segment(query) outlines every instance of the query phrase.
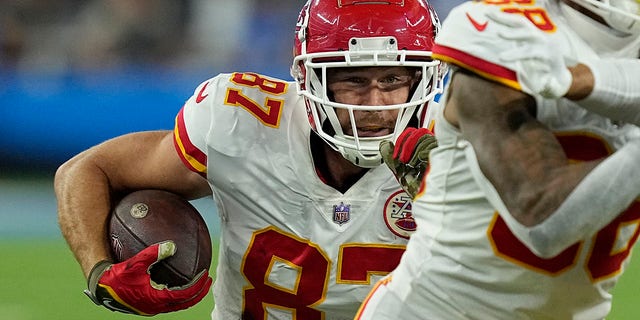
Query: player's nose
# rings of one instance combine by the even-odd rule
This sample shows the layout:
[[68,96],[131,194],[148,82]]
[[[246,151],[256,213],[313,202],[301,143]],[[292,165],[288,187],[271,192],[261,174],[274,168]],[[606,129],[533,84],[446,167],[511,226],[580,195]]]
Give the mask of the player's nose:
[[375,86],[369,89],[364,98],[364,105],[371,105],[373,106],[386,105],[385,93],[379,88]]

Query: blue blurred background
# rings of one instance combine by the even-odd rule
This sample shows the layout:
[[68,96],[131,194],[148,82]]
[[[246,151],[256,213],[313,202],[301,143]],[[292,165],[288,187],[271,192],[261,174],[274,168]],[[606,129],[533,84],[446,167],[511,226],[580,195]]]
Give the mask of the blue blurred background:
[[[112,137],[134,131],[172,128],[174,116],[199,83],[221,72],[252,71],[288,79],[293,40],[293,32],[302,1],[260,0],[4,0],[0,7],[0,238],[43,236],[61,238],[57,229],[55,201],[52,188],[52,180],[55,170],[60,164],[81,151]],[[431,0],[442,19],[457,1]]]
[[[73,155],[101,141],[128,132],[172,127],[174,116],[199,83],[220,72],[252,71],[288,79],[294,26],[303,1],[257,0],[60,0],[56,1],[34,0],[29,1],[5,0],[0,5],[0,152],[0,177],[29,171],[51,175],[57,166]],[[457,1],[432,1],[442,18]]]
[[[295,23],[304,1],[252,0],[2,0],[0,8],[0,240],[30,239],[61,240],[56,218],[56,201],[52,187],[54,172],[59,165],[81,151],[115,136],[134,131],[172,128],[175,115],[199,83],[221,72],[251,71],[288,79]],[[195,203],[208,221],[214,235],[218,227],[214,204],[203,199]],[[442,19],[457,1],[431,0]]]

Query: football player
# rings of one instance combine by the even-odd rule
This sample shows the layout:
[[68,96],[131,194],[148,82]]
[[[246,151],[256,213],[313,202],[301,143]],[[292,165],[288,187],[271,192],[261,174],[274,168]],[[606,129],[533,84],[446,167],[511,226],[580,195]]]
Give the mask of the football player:
[[633,0],[469,1],[453,9],[444,22],[433,49],[434,56],[454,65],[451,83],[447,85],[436,116],[435,129],[438,146],[430,152],[430,168],[414,202],[414,216],[418,226],[397,269],[378,283],[356,319],[604,319],[611,310],[611,291],[624,269],[640,233],[640,164],[637,160],[640,156],[640,82],[636,80],[640,72],[640,3]]
[[213,194],[221,224],[212,319],[352,319],[375,281],[395,268],[415,225],[411,212],[411,200],[382,161],[378,146],[382,140],[395,140],[405,127],[421,127],[427,120],[427,105],[441,89],[441,69],[429,54],[440,22],[426,0],[312,0],[303,7],[296,26],[292,72],[295,82],[251,72],[223,73],[201,83],[177,115],[174,131],[140,132],[118,137],[82,152],[59,168],[55,180],[61,230],[89,282],[88,294],[95,302],[112,310],[149,315],[187,308],[197,303],[207,293],[210,283],[208,272],[184,287],[169,288],[149,281],[148,268],[157,260],[169,256],[162,244],[148,247],[143,254],[120,263],[112,262],[106,241],[105,226],[113,195],[138,189],[164,189],[192,199]]

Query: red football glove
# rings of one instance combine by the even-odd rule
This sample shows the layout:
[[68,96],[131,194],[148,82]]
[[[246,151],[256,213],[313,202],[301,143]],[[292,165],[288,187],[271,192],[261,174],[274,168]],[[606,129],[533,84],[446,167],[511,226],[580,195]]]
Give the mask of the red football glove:
[[176,247],[172,241],[167,241],[149,246],[131,258],[120,263],[113,264],[108,261],[102,261],[95,265],[89,274],[88,289],[84,291],[95,304],[104,306],[112,311],[148,316],[181,310],[191,307],[203,299],[207,294],[212,282],[207,270],[203,271],[188,284],[180,287],[169,288],[165,285],[158,284],[151,280],[150,269],[153,264],[171,256],[175,253]]
[[423,175],[429,164],[429,151],[437,146],[437,142],[432,132],[425,128],[417,128],[409,127],[402,132],[398,138],[395,145],[390,141],[383,141],[380,145],[380,151],[384,162],[392,171],[406,192],[413,198],[418,192]]

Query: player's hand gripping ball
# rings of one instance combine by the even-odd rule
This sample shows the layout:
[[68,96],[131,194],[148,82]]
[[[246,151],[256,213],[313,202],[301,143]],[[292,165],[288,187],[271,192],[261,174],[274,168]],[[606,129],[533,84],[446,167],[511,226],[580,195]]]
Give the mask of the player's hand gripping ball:
[[212,280],[209,276],[207,270],[204,270],[189,283],[183,286],[169,288],[165,285],[154,282],[151,278],[149,270],[156,263],[174,254],[176,249],[175,245],[171,240],[150,246],[131,258],[122,262],[114,264],[108,261],[102,261],[95,265],[89,275],[88,288],[85,292],[94,303],[101,305],[112,311],[149,316],[186,309],[201,301],[208,293]]
[[438,145],[435,137],[431,131],[425,128],[418,129],[409,127],[403,131],[397,140],[395,145],[390,141],[382,141],[379,147],[384,163],[390,168],[403,188],[413,199],[419,190],[422,178],[429,165],[429,152]]
[[152,315],[186,309],[196,304],[206,296],[212,282],[208,272],[211,261],[211,241],[206,224],[196,209],[186,200],[173,193],[157,190],[142,190],[131,193],[118,202],[113,211],[109,221],[109,232],[112,255],[115,261],[101,261],[90,271],[88,288],[85,292],[96,304],[104,306],[113,311],[143,315]]

